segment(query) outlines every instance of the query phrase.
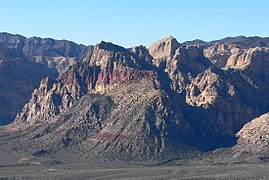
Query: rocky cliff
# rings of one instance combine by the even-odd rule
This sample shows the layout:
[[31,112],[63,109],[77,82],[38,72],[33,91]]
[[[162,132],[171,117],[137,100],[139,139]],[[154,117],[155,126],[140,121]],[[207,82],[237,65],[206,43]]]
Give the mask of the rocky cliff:
[[[75,145],[80,145],[85,151],[90,150],[97,155],[128,158],[143,158],[162,157],[169,154],[174,156],[185,148],[175,148],[180,147],[195,135],[192,129],[184,119],[181,112],[179,103],[171,98],[160,80],[158,72],[155,67],[145,60],[136,55],[139,48],[146,50],[145,47],[134,48],[130,51],[121,47],[111,43],[101,42],[87,56],[84,61],[68,69],[64,72],[55,80],[48,78],[43,79],[39,88],[35,90],[31,97],[30,102],[25,105],[21,113],[18,114],[14,123],[5,128],[9,131],[32,131],[37,136],[33,137],[37,142],[46,142],[45,149],[51,148],[56,143],[56,147],[60,148],[64,146],[71,147]],[[32,127],[41,127],[33,130]],[[85,105],[85,101],[89,103]]]
[[65,149],[88,156],[121,158],[128,159],[174,158],[185,157],[187,152],[193,152],[197,150],[205,151],[234,145],[236,141],[236,133],[250,120],[264,113],[269,111],[268,76],[269,56],[267,47],[249,47],[236,43],[221,43],[205,46],[190,45],[180,44],[174,37],[168,37],[157,42],[148,48],[141,46],[128,49],[106,42],[102,42],[93,47],[82,61],[73,64],[60,73],[59,78],[46,78],[42,80],[39,87],[33,93],[29,101],[17,116],[15,122],[5,127],[5,131],[16,133],[24,133],[30,131],[29,135],[23,136],[27,142],[24,146],[32,146],[33,150],[44,149],[48,152],[60,151]]
[[37,64],[26,59],[24,55],[14,50],[2,47],[0,49],[0,125],[8,124],[12,122],[15,118],[17,113],[20,112],[23,106],[29,99],[34,89],[38,87],[40,82],[43,78],[47,76],[56,77],[58,74],[56,70],[45,67],[47,66]]
[[43,39],[36,37],[28,38],[18,35],[14,35],[6,33],[0,33],[0,89],[1,93],[0,108],[0,125],[11,123],[15,118],[17,113],[19,113],[24,105],[29,99],[35,88],[39,86],[41,79],[49,76],[53,78],[57,78],[59,72],[63,71],[67,67],[72,64],[83,59],[90,50],[91,46],[78,45],[70,41],[62,40],[56,40],[48,38]]

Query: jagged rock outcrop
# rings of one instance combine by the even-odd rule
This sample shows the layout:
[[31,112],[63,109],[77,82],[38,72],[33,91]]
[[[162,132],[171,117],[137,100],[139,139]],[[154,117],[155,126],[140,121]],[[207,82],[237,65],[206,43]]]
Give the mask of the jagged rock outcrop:
[[237,56],[241,51],[241,53],[245,50],[239,49],[241,48],[236,45],[232,44],[219,44],[217,45],[211,46],[205,49],[204,50],[204,55],[209,59],[210,59],[213,64],[220,68],[221,68],[225,67],[229,58],[232,58]]
[[[211,48],[205,49],[205,55],[216,65],[227,73],[232,74],[233,77],[231,81],[235,83],[235,86],[238,86],[238,90],[243,91],[238,95],[246,97],[241,99],[250,106],[258,111],[255,107],[259,107],[261,113],[265,113],[268,109],[268,96],[267,91],[269,79],[268,78],[269,73],[268,70],[269,66],[268,64],[269,60],[268,48],[262,47],[251,48],[247,49],[243,49],[237,46],[233,45],[225,46],[227,45],[218,45]],[[222,54],[221,57],[217,54]],[[213,54],[216,54],[215,58]],[[217,61],[213,60],[217,58]],[[245,100],[248,99],[248,101]]]
[[2,46],[0,49],[0,125],[8,124],[12,122],[15,118],[17,113],[21,111],[21,109],[24,105],[29,99],[34,89],[37,88],[41,79],[47,76],[56,77],[58,74],[56,70],[50,69],[45,66],[37,64],[33,62],[27,60],[21,53],[14,50],[8,49]]
[[148,63],[135,58],[134,54],[127,50],[119,46],[114,45],[110,43],[101,42],[91,51],[81,64],[78,64],[68,69],[60,75],[58,79],[54,81],[48,78],[42,80],[39,88],[35,90],[29,103],[25,105],[21,113],[17,116],[14,127],[18,127],[16,123],[28,124],[31,125],[41,121],[45,122],[50,119],[52,119],[57,115],[72,107],[82,96],[88,93],[104,93],[109,89],[116,85],[124,83],[126,84],[147,77],[153,77],[156,73],[150,70],[146,70],[143,66]]
[[[180,96],[184,111],[184,117],[191,125],[195,129],[196,135],[200,137],[201,147],[206,149],[215,148],[219,146],[230,146],[235,143],[235,133],[247,122],[256,116],[265,112],[268,108],[268,95],[266,90],[268,81],[266,77],[268,77],[267,70],[269,56],[267,54],[267,48],[263,48],[259,47],[247,49],[241,45],[235,44],[218,44],[203,50],[203,47],[197,46],[185,46],[181,45],[174,53],[170,52],[173,56],[157,60],[153,57],[152,61],[154,65],[168,73],[170,78],[172,87]],[[168,38],[163,41],[172,41]],[[170,43],[162,43],[165,44],[172,44]]]
[[[185,120],[180,110],[180,104],[169,96],[159,80],[157,72],[152,69],[148,69],[150,66],[146,60],[138,58],[135,53],[110,43],[101,42],[88,55],[82,63],[72,67],[60,75],[58,79],[54,81],[48,78],[42,80],[39,88],[33,92],[30,102],[25,105],[22,111],[17,117],[14,123],[6,127],[6,131],[30,130],[34,127],[42,127],[34,130],[34,134],[38,133],[33,143],[41,141],[44,142],[44,139],[51,139],[52,143],[47,142],[45,148],[52,148],[56,142],[58,148],[65,146],[72,147],[78,143],[84,150],[90,151],[97,156],[101,155],[109,157],[138,158],[161,158],[167,155],[174,157],[181,156],[186,148],[182,146],[195,136],[191,128]],[[104,97],[103,105],[95,104],[88,99],[88,94],[94,94],[93,97]],[[89,101],[91,105],[79,108],[81,101]],[[105,95],[96,95],[101,93]]]
[[[172,88],[178,92],[182,92],[189,82],[191,78],[196,76],[196,75],[204,70],[209,67],[210,67],[211,63],[203,55],[203,50],[196,46],[190,46],[186,47],[179,44],[176,39],[172,37],[168,37],[155,43],[149,48],[149,52],[153,59],[151,63],[160,69],[168,74],[172,82]],[[161,52],[165,52],[162,54]]]
[[83,61],[77,62],[63,71],[57,79],[45,78],[34,92],[30,100],[18,115],[14,123],[5,127],[6,131],[17,133],[28,131],[34,132],[24,137],[33,150],[44,149],[49,152],[61,151],[67,149],[71,152],[80,152],[87,156],[132,159],[145,159],[170,157],[175,158],[182,157],[187,152],[193,152],[194,149],[207,150],[231,146],[236,143],[236,134],[247,122],[261,114],[268,112],[269,107],[268,80],[269,59],[268,48],[264,47],[249,48],[240,44],[215,44],[209,47],[192,45],[181,45],[172,36],[154,43],[148,50],[144,45],[128,49],[106,42],[102,42],[89,51]]
[[170,37],[165,38],[151,45],[150,49],[149,47],[149,52],[154,59],[164,59],[173,57],[174,53],[175,55],[175,50],[179,48],[180,46],[180,45],[176,39],[174,37],[170,36]]
[[[246,123],[257,116],[268,111],[269,107],[269,102],[267,89],[268,87],[268,63],[269,58],[267,48],[262,48],[260,47],[245,49],[233,44],[227,45],[223,45],[219,44],[204,50],[205,56],[207,56],[215,66],[214,71],[208,69],[197,76],[190,82],[186,90],[186,103],[194,107],[200,107],[199,110],[196,108],[189,110],[185,117],[187,119],[191,119],[190,124],[198,129],[204,126],[204,130],[201,132],[200,136],[212,142],[216,145],[224,139],[230,139],[231,145],[236,141],[234,134]],[[222,128],[222,133],[214,133],[214,130],[221,129]],[[196,117],[201,117],[196,120],[195,121]]]
[[238,138],[237,143],[237,144],[234,148],[235,151],[252,153],[256,154],[267,155],[269,154],[269,129],[268,131],[269,123],[269,113],[266,113],[254,119],[248,123],[236,134]]
[[[239,85],[245,85],[247,82],[238,80],[236,81],[228,76],[223,72],[215,67],[216,68],[210,68],[205,71],[192,80],[186,89],[186,110],[184,116],[195,130],[200,140],[197,145],[204,149],[210,149],[223,146],[230,146],[234,144],[236,139],[234,135],[243,125],[257,115],[259,113],[249,104],[245,103],[245,99],[248,98],[249,94],[245,94],[246,89],[243,88],[239,90]],[[237,76],[236,73],[231,76]]]
[[225,70],[230,69],[243,70],[247,69],[252,70],[254,74],[255,73],[263,72],[267,73],[265,69],[260,70],[259,68],[262,68],[261,64],[263,63],[266,67],[267,66],[268,48],[266,47],[258,47],[246,49],[234,44],[224,45],[225,44],[220,44],[204,49],[204,53],[207,58],[209,58],[214,65]]
[[11,123],[15,118],[17,113],[21,111],[21,109],[29,99],[31,94],[35,88],[37,88],[41,80],[47,76],[55,78],[59,75],[56,71],[61,72],[67,67],[79,61],[81,61],[92,47],[90,46],[78,45],[70,41],[62,40],[55,40],[48,38],[43,39],[36,37],[28,38],[18,35],[14,35],[6,33],[0,33],[0,89],[1,93],[0,108],[0,125]]

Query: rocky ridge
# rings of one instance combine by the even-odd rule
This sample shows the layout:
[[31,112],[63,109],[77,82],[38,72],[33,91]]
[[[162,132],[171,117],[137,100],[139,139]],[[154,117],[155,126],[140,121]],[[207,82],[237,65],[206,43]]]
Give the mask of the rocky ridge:
[[8,124],[12,122],[15,118],[17,113],[20,112],[23,106],[29,99],[34,89],[38,87],[40,82],[44,77],[48,76],[56,78],[58,74],[56,70],[47,67],[43,65],[37,64],[33,62],[28,60],[23,54],[14,50],[2,47],[0,49],[0,125]]
[[45,38],[33,37],[27,38],[23,36],[19,35],[15,35],[7,33],[0,33],[0,45],[9,49],[12,49],[24,55],[27,59],[37,63],[45,65],[51,68],[56,68],[60,72],[70,65],[79,60],[83,59],[88,52],[93,46],[89,46],[79,45],[73,42],[65,40],[56,40],[49,38]]
[[61,73],[57,79],[46,78],[42,80],[39,88],[34,91],[30,100],[16,118],[15,122],[5,127],[6,132],[22,133],[26,131],[32,131],[31,135],[26,136],[34,150],[43,149],[50,152],[66,149],[87,155],[128,159],[173,158],[184,157],[187,152],[192,152],[196,150],[210,150],[218,148],[231,146],[236,143],[236,134],[247,122],[261,114],[269,111],[268,84],[268,47],[242,47],[236,44],[219,44],[207,47],[193,45],[189,46],[178,43],[174,37],[168,37],[157,42],[148,48],[141,46],[128,49],[106,42],[102,42],[89,51],[83,61],[74,64]]
[[187,41],[183,43],[183,44],[187,46],[192,45],[199,45],[204,47],[208,47],[220,44],[226,44],[224,45],[235,44],[241,46],[242,48],[246,48],[265,47],[269,47],[269,38],[267,37],[260,37],[256,36],[248,37],[244,36],[240,35],[242,36],[230,37],[228,37],[218,40],[207,42],[197,39],[192,41]]
[[47,76],[54,78],[56,78],[60,72],[70,65],[82,60],[91,48],[91,46],[78,45],[70,41],[62,40],[56,40],[49,38],[44,39],[36,37],[27,38],[19,35],[14,35],[6,33],[0,33],[0,89],[1,93],[0,110],[0,125],[8,124],[14,121],[17,113],[19,113],[24,105],[29,99],[34,90],[39,86],[41,80]]

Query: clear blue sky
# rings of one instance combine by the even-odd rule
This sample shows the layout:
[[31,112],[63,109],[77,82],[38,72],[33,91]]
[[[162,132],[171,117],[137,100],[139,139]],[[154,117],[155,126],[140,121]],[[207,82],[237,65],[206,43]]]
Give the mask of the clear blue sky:
[[246,35],[247,36],[269,36],[269,0],[158,0],[0,0],[0,32],[4,32],[17,33],[28,37],[32,36],[49,37],[57,39],[66,39],[87,45],[99,43],[101,40],[110,41],[120,45],[128,47],[143,44],[147,46],[156,41],[170,35],[174,36],[181,42],[198,38],[208,41],[228,36]]

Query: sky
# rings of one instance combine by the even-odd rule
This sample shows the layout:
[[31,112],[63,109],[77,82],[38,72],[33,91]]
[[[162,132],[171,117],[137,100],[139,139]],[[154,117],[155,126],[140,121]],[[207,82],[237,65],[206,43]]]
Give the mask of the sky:
[[214,40],[230,36],[236,36],[240,35],[269,37],[269,0],[162,0],[0,0],[0,32],[7,32],[15,34],[20,34],[27,37],[36,36],[70,40],[80,44],[91,45],[98,44],[101,40],[112,42],[121,46],[130,47],[142,44],[148,46],[156,41],[169,36],[175,37],[180,43],[188,40],[201,39],[207,41]]

